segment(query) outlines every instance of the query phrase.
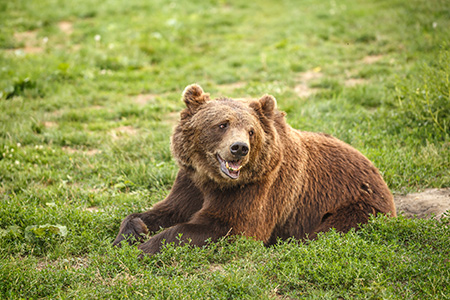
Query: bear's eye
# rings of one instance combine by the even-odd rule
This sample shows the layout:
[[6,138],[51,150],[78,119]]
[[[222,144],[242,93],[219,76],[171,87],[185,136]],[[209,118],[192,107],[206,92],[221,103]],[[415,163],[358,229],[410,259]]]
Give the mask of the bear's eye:
[[252,130],[249,131],[249,136],[253,136],[254,135],[254,131]]
[[222,129],[226,129],[228,127],[228,123],[223,123],[219,125],[219,128]]

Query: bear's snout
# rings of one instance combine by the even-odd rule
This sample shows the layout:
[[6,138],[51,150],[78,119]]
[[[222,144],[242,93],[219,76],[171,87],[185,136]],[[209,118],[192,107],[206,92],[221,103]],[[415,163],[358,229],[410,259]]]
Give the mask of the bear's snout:
[[243,157],[247,155],[249,151],[249,147],[246,143],[242,142],[234,142],[230,147],[230,151],[234,157],[240,158]]

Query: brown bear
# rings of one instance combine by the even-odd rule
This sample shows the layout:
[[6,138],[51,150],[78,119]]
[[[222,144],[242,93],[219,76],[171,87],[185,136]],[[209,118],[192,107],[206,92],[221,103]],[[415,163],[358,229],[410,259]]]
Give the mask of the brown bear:
[[285,121],[285,113],[277,110],[275,97],[268,95],[253,101],[235,100],[224,98],[213,100],[197,85],[189,85],[181,96],[187,107],[181,112],[180,120],[174,131],[171,141],[171,150],[179,166],[179,171],[169,195],[147,212],[131,214],[123,220],[113,245],[119,245],[123,240],[143,242],[146,235],[167,227],[138,247],[145,253],[157,253],[164,242],[177,244],[189,242],[193,245],[204,245],[208,239],[214,241],[226,235],[242,234],[262,241],[267,245],[275,244],[278,238],[314,239],[318,233],[334,228],[344,233],[368,221],[370,215],[381,213],[397,216],[392,195],[379,172],[367,158],[346,143],[326,134],[306,132],[293,129]]

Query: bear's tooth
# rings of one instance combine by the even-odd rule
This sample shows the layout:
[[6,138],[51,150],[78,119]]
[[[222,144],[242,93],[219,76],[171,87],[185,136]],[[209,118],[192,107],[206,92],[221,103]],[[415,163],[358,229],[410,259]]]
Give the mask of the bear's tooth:
[[227,160],[226,162],[226,168],[229,169],[230,169],[230,168]]

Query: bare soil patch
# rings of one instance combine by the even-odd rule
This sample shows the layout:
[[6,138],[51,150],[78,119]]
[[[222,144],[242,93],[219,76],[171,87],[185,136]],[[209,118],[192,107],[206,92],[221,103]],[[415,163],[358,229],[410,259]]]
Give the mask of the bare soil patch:
[[312,95],[318,91],[318,89],[309,87],[309,83],[313,80],[315,80],[320,78],[324,75],[323,74],[319,72],[314,70],[310,70],[310,71],[300,73],[296,79],[296,84],[294,88],[294,90],[298,96],[302,98],[306,98]]
[[138,133],[138,129],[132,126],[121,126],[110,131],[110,134],[114,140],[116,140],[122,137],[127,136],[132,136],[137,134]]
[[85,211],[94,212],[98,212],[100,209],[98,207],[94,206],[92,207],[88,207],[84,209]]
[[433,216],[438,219],[442,217],[443,213],[450,209],[450,188],[445,189],[428,189],[422,192],[403,195],[394,195],[394,199],[398,214],[403,213],[404,216],[408,217],[429,218]]
[[365,57],[364,57],[362,61],[364,62],[362,63],[368,64],[372,64],[379,61],[380,60],[385,56],[381,55],[370,55]]
[[62,21],[58,23],[58,28],[63,32],[68,35],[71,35],[73,32],[73,24],[70,22],[66,21]]
[[319,71],[315,70],[311,70],[309,71],[303,72],[299,74],[298,79],[299,80],[303,82],[309,82],[309,81],[321,78],[324,75]]
[[10,50],[14,52],[18,51],[22,51],[27,54],[29,53],[31,54],[40,53],[44,51],[43,47],[40,46],[37,39],[37,30],[32,30],[34,31],[16,32],[14,33],[14,37],[17,42],[21,43],[25,46],[24,47],[16,49]]
[[43,124],[46,128],[53,128],[58,126],[58,123],[50,121],[44,121]]
[[317,92],[317,89],[313,88],[310,88],[307,84],[303,83],[300,83],[295,86],[294,90],[298,96],[302,98],[306,98],[312,95]]
[[142,105],[146,105],[148,103],[153,101],[159,95],[153,94],[138,94],[134,100],[135,103]]
[[31,31],[19,32],[15,32],[14,34],[14,38],[19,42],[22,42],[26,44],[26,43],[35,42],[37,38],[37,31],[35,30]]

